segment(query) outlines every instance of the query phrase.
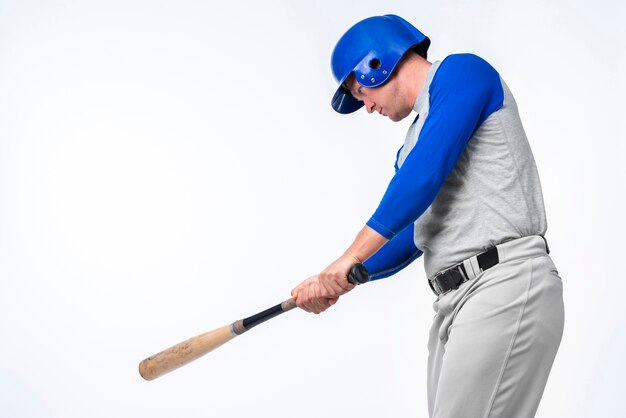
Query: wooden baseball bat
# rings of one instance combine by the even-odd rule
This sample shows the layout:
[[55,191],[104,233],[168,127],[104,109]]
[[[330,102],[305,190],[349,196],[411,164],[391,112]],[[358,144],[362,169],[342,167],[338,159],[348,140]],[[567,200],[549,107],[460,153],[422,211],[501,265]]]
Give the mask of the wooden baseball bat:
[[[252,328],[264,322],[296,307],[295,301],[291,298],[281,303],[245,319],[239,320],[233,323],[199,335],[182,342],[149,357],[139,363],[139,373],[146,380],[152,380],[183,366],[199,358]],[[348,281],[356,285],[366,283],[369,279],[369,273],[363,264],[358,263],[352,266],[348,276]]]

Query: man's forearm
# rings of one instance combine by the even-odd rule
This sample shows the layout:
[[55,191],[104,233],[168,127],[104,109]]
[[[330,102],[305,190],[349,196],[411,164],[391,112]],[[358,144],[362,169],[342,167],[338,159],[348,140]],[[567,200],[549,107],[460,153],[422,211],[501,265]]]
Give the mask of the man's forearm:
[[345,254],[353,257],[359,261],[364,262],[379,250],[388,240],[388,239],[370,227],[366,225],[362,229],[357,235],[354,241],[346,251]]

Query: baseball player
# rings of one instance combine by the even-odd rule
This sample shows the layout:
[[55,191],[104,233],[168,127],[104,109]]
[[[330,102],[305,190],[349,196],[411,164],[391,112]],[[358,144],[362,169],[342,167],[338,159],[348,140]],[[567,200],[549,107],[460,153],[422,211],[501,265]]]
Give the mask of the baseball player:
[[534,417],[562,336],[564,318],[561,279],[550,257],[545,234],[547,226],[538,171],[511,92],[492,65],[473,54],[455,54],[431,63],[426,59],[430,39],[398,15],[375,16],[358,22],[339,39],[332,56],[331,67],[339,86],[332,100],[333,109],[344,115],[365,107],[368,113],[378,113],[398,122],[414,113],[414,119],[397,154],[394,175],[377,209],[344,254],[320,273],[304,281],[291,292],[298,306],[308,312],[321,313],[354,287],[345,279],[354,262],[364,262],[372,280],[392,276],[423,254],[428,283],[437,298],[433,305],[435,313],[428,344],[428,407],[431,418]]

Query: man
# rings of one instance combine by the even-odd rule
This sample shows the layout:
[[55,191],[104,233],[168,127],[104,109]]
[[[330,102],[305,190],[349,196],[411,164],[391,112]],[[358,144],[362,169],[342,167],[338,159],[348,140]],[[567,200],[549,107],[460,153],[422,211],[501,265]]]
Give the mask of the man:
[[397,155],[396,172],[374,214],[345,253],[322,272],[302,282],[291,293],[300,308],[316,314],[324,311],[355,286],[345,279],[352,264],[364,261],[372,280],[390,276],[423,254],[428,283],[438,298],[433,305],[436,313],[430,334],[428,368],[428,405],[431,418],[485,417],[533,417],[538,406],[563,332],[562,284],[551,258],[544,236],[547,228],[542,194],[536,167],[512,94],[495,69],[479,57],[469,54],[450,55],[439,63],[426,60],[430,40],[408,22],[396,15],[369,17],[350,28],[338,42],[332,56],[332,70],[340,86],[332,99],[333,109],[345,115],[364,106],[369,113],[377,112],[393,121],[403,120],[413,111],[417,114]]

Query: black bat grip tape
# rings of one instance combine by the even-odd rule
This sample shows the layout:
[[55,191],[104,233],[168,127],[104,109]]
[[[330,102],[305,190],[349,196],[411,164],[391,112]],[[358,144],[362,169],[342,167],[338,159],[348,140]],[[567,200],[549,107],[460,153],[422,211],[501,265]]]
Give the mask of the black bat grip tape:
[[258,325],[278,315],[283,313],[282,308],[280,303],[264,311],[247,318],[243,319],[243,326],[246,331],[257,325]]
[[[242,320],[243,326],[245,331],[270,319],[283,313],[281,303],[262,312]],[[369,281],[369,273],[366,267],[361,263],[357,263],[352,266],[348,275],[348,281],[351,283],[356,285],[363,284]]]

